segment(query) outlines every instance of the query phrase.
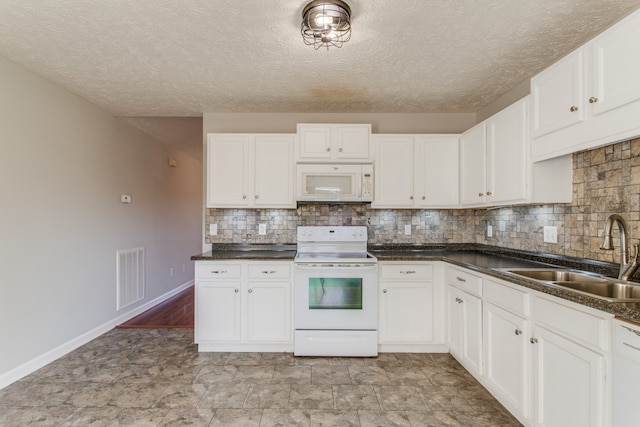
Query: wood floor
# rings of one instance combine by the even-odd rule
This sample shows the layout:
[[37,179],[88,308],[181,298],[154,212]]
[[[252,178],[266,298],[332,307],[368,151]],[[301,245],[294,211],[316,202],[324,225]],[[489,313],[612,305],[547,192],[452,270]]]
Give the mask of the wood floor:
[[122,324],[117,326],[117,328],[194,328],[194,288],[193,286]]

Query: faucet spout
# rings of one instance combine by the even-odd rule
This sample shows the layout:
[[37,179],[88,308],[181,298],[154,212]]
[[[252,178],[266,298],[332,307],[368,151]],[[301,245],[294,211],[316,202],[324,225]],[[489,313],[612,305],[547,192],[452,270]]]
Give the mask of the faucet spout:
[[628,234],[626,224],[624,218],[617,214],[612,214],[607,219],[605,224],[604,239],[600,249],[605,250],[612,250],[614,249],[612,241],[612,231],[614,224],[617,224],[620,234],[620,244],[621,248],[620,265],[620,270],[618,278],[623,280],[627,280],[633,275],[640,265],[638,262],[638,254],[637,245],[632,264],[629,264],[628,254],[627,235]]

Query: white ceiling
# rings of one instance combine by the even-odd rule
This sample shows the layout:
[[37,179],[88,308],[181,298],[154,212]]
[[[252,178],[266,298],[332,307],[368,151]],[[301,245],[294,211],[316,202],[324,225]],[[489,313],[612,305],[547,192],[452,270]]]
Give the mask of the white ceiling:
[[[0,0],[0,53],[120,117],[145,117],[129,121],[168,142],[186,144],[185,139],[194,137],[192,129],[181,136],[180,127],[199,126],[200,120],[160,119],[166,117],[200,117],[203,112],[359,112],[394,113],[475,112],[640,6],[640,0],[347,0],[352,10],[353,37],[342,49],[316,50],[304,44],[298,31],[305,0],[63,0]],[[202,141],[198,134],[197,150]]]

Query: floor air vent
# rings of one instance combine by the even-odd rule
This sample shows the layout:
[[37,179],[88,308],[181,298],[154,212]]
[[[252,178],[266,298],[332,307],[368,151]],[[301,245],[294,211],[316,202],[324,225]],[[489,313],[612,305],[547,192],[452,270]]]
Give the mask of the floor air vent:
[[132,248],[134,249],[117,250],[117,309],[118,311],[144,298],[145,288],[144,248]]

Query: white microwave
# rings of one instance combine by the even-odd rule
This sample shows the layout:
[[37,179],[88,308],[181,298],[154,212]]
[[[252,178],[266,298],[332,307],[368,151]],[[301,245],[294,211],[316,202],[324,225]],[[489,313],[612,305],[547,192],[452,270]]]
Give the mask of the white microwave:
[[335,202],[339,203],[346,202],[371,202],[373,198],[373,164],[313,164],[297,163],[296,168],[296,200],[304,202]]

